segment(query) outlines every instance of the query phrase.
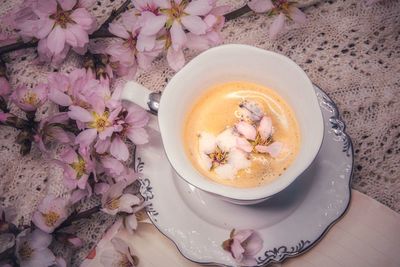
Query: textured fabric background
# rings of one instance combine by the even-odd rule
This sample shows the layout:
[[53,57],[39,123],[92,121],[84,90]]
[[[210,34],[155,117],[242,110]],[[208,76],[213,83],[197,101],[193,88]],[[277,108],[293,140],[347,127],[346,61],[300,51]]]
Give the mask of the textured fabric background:
[[[336,103],[347,126],[347,131],[352,138],[355,152],[355,165],[353,183],[354,188],[374,198],[400,213],[400,1],[387,0],[372,6],[366,6],[362,0],[348,0],[326,1],[305,0],[300,3],[309,7],[304,9],[309,21],[301,27],[294,26],[276,40],[271,41],[266,33],[272,20],[265,15],[249,14],[227,23],[223,31],[226,43],[237,43],[248,44],[278,52],[290,57],[304,69],[314,83],[323,88]],[[18,222],[28,223],[35,207],[47,193],[62,195],[67,192],[62,183],[62,171],[42,158],[38,150],[34,148],[29,156],[19,156],[19,146],[13,143],[17,132],[12,128],[0,127],[0,206],[12,205],[18,208]],[[34,49],[25,49],[5,55],[11,84],[35,84],[46,79],[46,74],[55,70],[48,67],[34,64],[36,54]],[[57,248],[67,258],[71,258],[71,264],[76,267],[101,236],[107,226],[112,223],[112,218],[104,214],[98,214],[93,219],[80,223],[78,234],[86,241],[86,245],[80,250],[74,253]],[[155,90],[162,90],[174,72],[167,66],[165,58],[159,57],[154,63],[150,71],[139,73],[137,80],[145,86]],[[121,6],[122,0],[97,1],[91,12],[96,15],[99,25],[108,17],[113,7]],[[81,58],[71,53],[66,61],[58,70],[64,72],[81,66]],[[0,0],[0,16],[22,1]],[[221,0],[220,3],[228,3],[235,7],[240,7],[246,1],[240,0]],[[98,199],[93,199],[80,208],[85,209],[98,203]],[[186,51],[187,59],[194,57],[198,52]],[[38,112],[44,114],[50,110],[52,106],[45,106]],[[122,84],[123,80],[119,79],[115,84]]]

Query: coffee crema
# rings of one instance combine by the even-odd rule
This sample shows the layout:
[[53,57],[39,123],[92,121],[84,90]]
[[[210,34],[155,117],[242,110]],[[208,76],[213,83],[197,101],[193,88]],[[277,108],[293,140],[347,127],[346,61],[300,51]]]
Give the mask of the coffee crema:
[[186,153],[197,170],[204,176],[218,183],[235,187],[243,188],[254,187],[271,182],[281,175],[290,165],[298,154],[300,146],[300,130],[293,111],[283,98],[273,90],[257,84],[246,82],[230,82],[215,86],[207,90],[193,105],[186,117],[183,132],[183,139]]

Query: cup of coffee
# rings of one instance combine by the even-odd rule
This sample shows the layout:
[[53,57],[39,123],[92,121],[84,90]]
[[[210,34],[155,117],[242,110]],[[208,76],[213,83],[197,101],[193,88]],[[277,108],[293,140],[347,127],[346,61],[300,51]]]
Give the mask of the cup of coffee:
[[317,154],[322,143],[323,135],[323,117],[311,81],[300,67],[290,59],[282,55],[247,45],[230,44],[209,49],[193,59],[170,80],[163,92],[161,98],[139,84],[131,81],[126,84],[121,99],[135,103],[153,112],[158,111],[158,121],[165,152],[172,166],[180,177],[193,186],[230,202],[244,205],[259,203],[285,189],[310,166]]

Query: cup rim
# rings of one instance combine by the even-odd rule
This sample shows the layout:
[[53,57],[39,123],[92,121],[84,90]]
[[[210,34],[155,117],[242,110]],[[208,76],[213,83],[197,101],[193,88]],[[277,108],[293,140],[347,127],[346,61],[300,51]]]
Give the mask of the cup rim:
[[[302,68],[289,58],[283,55],[271,51],[258,48],[253,46],[238,44],[226,44],[209,49],[203,52],[194,58],[189,62],[179,71],[173,76],[165,88],[160,103],[158,117],[160,132],[163,142],[163,146],[169,162],[172,167],[181,179],[195,187],[212,194],[219,195],[229,199],[244,201],[262,200],[270,197],[282,191],[297,179],[304,171],[308,169],[316,157],[321,147],[324,133],[324,129],[322,113],[319,107],[317,96],[314,93],[310,101],[317,103],[318,113],[318,128],[317,138],[314,143],[312,154],[301,166],[294,175],[287,176],[284,183],[273,183],[277,180],[284,180],[280,177],[269,183],[255,187],[247,188],[239,188],[221,184],[213,181],[203,175],[200,174],[204,180],[202,183],[198,183],[183,174],[178,162],[173,157],[169,151],[168,145],[164,140],[166,139],[164,130],[167,126],[167,122],[163,120],[163,108],[166,104],[164,103],[170,93],[171,84],[181,76],[185,69],[195,65],[203,57],[216,52],[222,49],[246,49],[253,52],[264,53],[265,55],[279,58],[292,66],[304,77],[306,82],[309,83],[309,88],[314,92],[314,88],[312,82]],[[191,167],[193,171],[198,172],[192,164]]]

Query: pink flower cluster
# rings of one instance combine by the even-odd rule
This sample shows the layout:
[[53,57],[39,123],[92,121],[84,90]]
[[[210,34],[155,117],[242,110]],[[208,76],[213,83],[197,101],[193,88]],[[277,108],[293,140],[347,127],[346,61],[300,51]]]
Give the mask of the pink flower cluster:
[[223,15],[227,10],[227,6],[216,6],[216,0],[195,0],[191,1],[181,0],[132,0],[135,8],[124,13],[119,21],[110,24],[109,31],[120,38],[104,50],[109,55],[113,67],[117,73],[119,75],[132,77],[136,72],[137,68],[147,69],[155,57],[161,52],[165,50],[167,55],[167,60],[169,64],[174,70],[178,70],[184,65],[185,61],[183,50],[187,48],[202,50],[222,42],[221,30],[225,21]]
[[270,15],[277,15],[271,26],[269,30],[269,34],[272,39],[276,38],[280,32],[285,30],[287,20],[292,21],[298,24],[302,24],[306,21],[306,17],[304,13],[299,9],[292,4],[296,2],[285,0],[249,0],[248,6],[254,11],[258,13],[267,13]]
[[39,40],[38,47],[38,51],[40,60],[53,63],[55,65],[59,64],[66,56],[71,47],[76,53],[83,54],[86,52],[89,39],[88,35],[96,29],[96,19],[86,10],[95,2],[91,0],[27,0],[23,3],[23,7],[19,11],[15,13],[15,26],[22,38],[26,41],[35,38]]

